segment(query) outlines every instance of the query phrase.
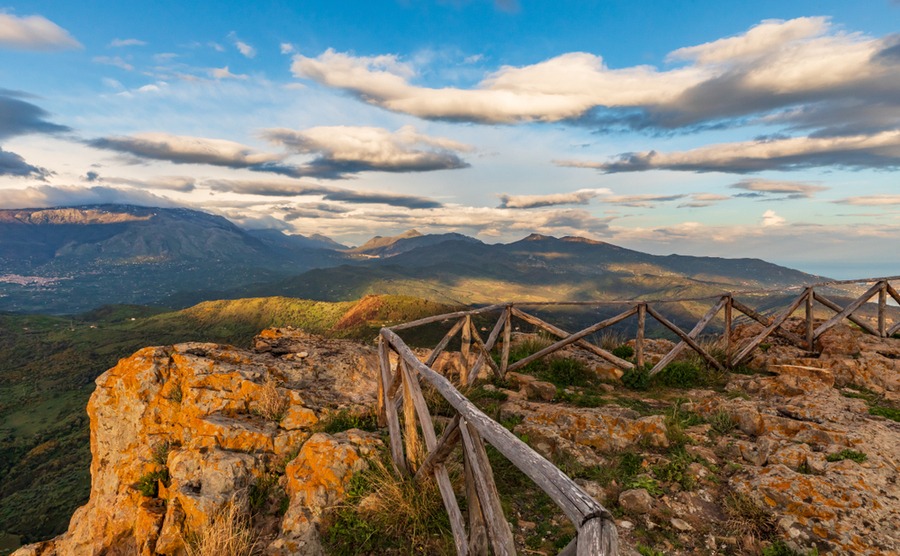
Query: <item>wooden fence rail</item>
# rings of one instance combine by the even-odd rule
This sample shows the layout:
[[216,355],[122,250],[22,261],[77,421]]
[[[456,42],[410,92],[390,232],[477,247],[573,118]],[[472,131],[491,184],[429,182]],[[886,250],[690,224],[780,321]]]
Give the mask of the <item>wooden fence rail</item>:
[[[886,338],[900,331],[900,318],[888,326],[887,301],[889,297],[900,305],[900,295],[891,283],[900,277],[809,284],[785,307],[771,316],[763,315],[742,302],[731,292],[709,298],[714,303],[688,333],[661,313],[663,304],[684,300],[633,300],[614,302],[506,303],[425,318],[380,330],[378,351],[380,366],[378,417],[388,427],[392,459],[398,473],[414,474],[417,479],[433,476],[437,482],[450,522],[458,554],[515,554],[512,531],[504,515],[483,441],[487,441],[535,483],[560,507],[577,528],[576,538],[559,554],[570,555],[614,555],[618,553],[617,534],[611,514],[561,471],[470,402],[448,379],[431,368],[450,344],[459,335],[460,385],[465,387],[477,381],[485,366],[498,378],[567,347],[575,345],[626,371],[645,368],[646,321],[649,316],[681,340],[648,371],[651,376],[661,372],[686,349],[695,350],[710,366],[723,370],[743,363],[771,336],[776,334],[803,349],[814,352],[817,340],[827,331],[847,319],[868,333]],[[520,309],[524,306],[594,306],[623,305],[626,310],[572,334]],[[636,316],[637,322],[633,364],[587,340],[592,334]],[[517,361],[510,363],[510,343],[515,318],[557,337],[556,342]],[[422,362],[396,332],[427,324],[457,320]],[[429,384],[456,412],[438,438],[419,380]],[[464,520],[445,463],[458,446],[462,449],[466,489],[468,524]],[[699,342],[702,333],[721,312],[723,320],[724,362],[716,358]],[[864,293],[843,307],[821,293],[824,288],[857,283],[874,283]],[[762,331],[739,346],[734,343],[735,312],[762,325]],[[497,319],[485,341],[473,322],[473,317],[497,314]],[[786,321],[803,307],[805,324],[803,336],[786,329]],[[876,319],[871,324],[858,311],[877,295]],[[813,318],[816,303],[836,314],[820,323]],[[391,366],[391,352],[396,353],[397,367]],[[492,355],[500,341],[498,363]],[[739,292],[742,296],[760,292]]]

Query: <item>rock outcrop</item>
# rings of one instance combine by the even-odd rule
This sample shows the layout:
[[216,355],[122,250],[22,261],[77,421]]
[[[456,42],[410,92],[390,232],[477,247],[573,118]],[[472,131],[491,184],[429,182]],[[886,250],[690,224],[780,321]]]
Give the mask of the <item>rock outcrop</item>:
[[341,501],[344,486],[354,472],[363,468],[382,442],[376,434],[354,429],[333,434],[316,432],[317,422],[340,410],[358,413],[371,412],[377,392],[374,350],[353,342],[320,338],[290,329],[270,329],[257,336],[253,352],[215,344],[192,343],[142,349],[99,377],[88,407],[91,425],[92,483],[89,502],[74,513],[67,532],[53,540],[24,547],[14,554],[52,556],[185,554],[185,539],[203,528],[221,511],[231,505],[248,514],[251,503],[264,504],[266,489],[283,489],[282,517],[273,512],[269,534],[254,540],[270,554],[321,554],[317,528],[326,509]]

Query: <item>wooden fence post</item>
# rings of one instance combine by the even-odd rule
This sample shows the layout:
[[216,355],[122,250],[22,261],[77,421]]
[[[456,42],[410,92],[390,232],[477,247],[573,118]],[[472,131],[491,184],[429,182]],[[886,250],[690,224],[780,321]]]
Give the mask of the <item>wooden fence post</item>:
[[638,318],[637,333],[635,343],[635,367],[639,370],[643,369],[644,363],[644,343],[646,314],[646,303],[642,303],[638,305]]

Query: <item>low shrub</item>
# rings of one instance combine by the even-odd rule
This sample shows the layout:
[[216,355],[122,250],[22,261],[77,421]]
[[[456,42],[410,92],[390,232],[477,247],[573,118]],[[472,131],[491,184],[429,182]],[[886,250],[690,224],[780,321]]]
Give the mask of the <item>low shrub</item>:
[[628,359],[634,356],[635,351],[631,346],[625,345],[620,345],[612,349],[611,353],[617,357],[624,359]]

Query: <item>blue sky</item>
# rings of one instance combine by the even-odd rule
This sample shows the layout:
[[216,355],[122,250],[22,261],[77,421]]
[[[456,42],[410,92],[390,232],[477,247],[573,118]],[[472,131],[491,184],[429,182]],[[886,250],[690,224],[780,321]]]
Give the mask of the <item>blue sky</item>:
[[836,277],[900,273],[895,241],[900,231],[900,2],[630,2],[401,1],[391,2],[24,2],[0,4],[0,207],[15,208],[106,202],[189,206],[221,214],[244,226],[280,228],[291,233],[323,233],[349,244],[415,227],[423,232],[459,231],[489,242],[515,240],[533,231],[553,235],[582,235],[651,252],[762,258]]

